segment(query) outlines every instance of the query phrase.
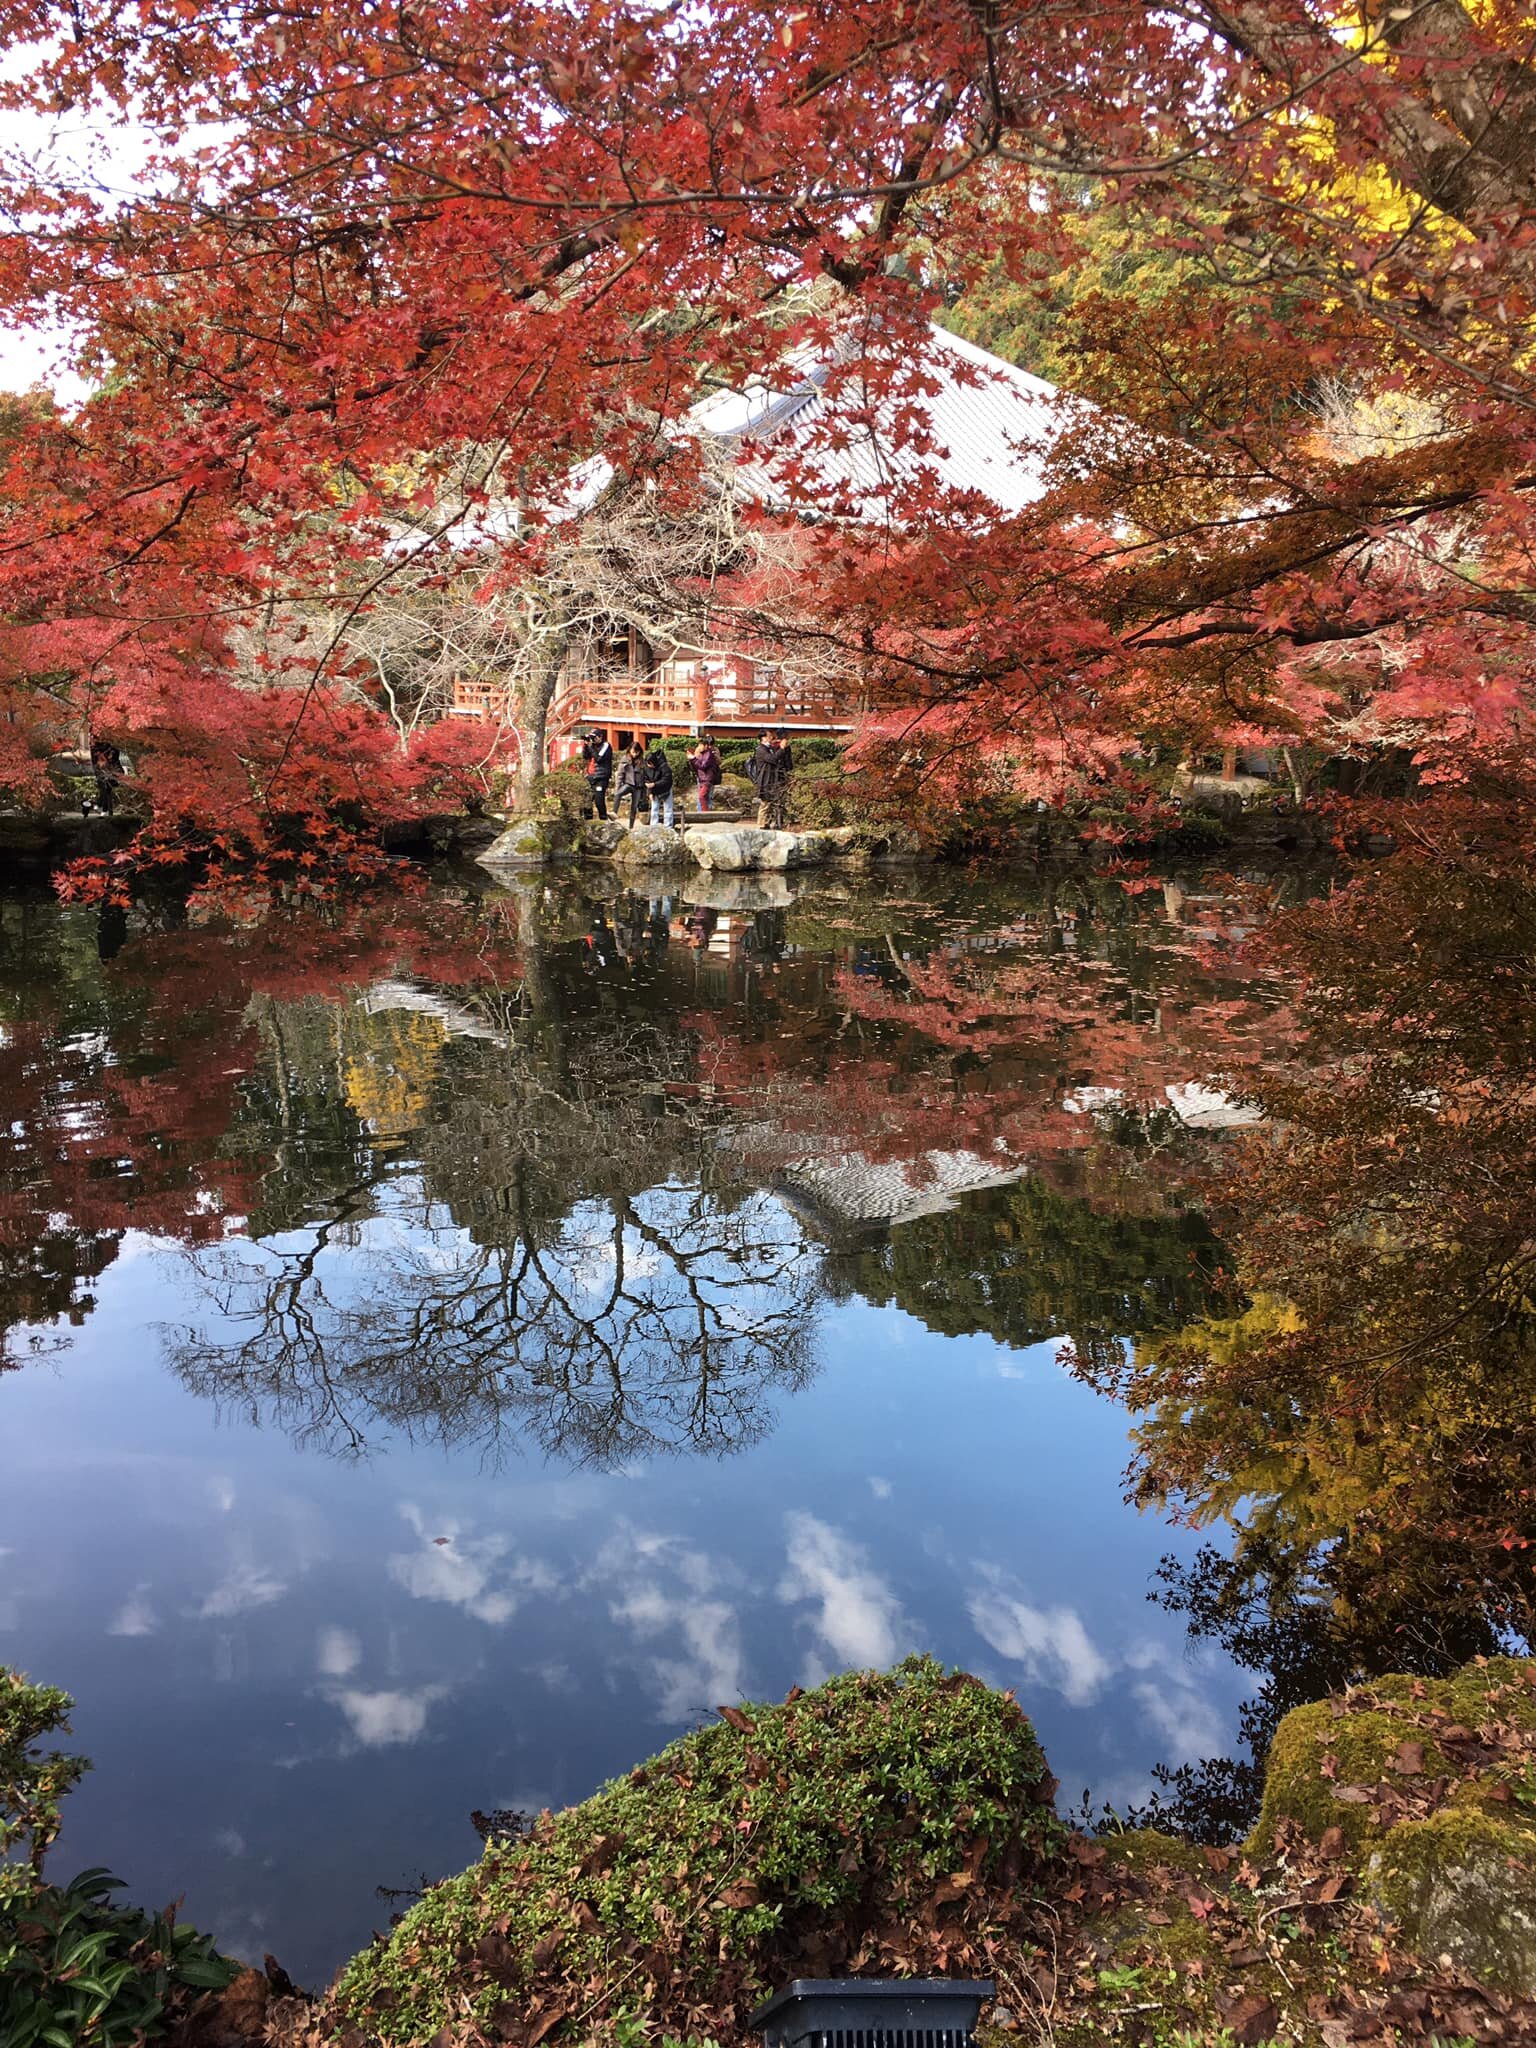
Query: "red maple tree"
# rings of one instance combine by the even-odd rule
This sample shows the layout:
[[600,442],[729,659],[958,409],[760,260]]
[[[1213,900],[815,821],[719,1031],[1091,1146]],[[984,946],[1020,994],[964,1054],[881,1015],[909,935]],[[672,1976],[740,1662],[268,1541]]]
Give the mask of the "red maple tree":
[[[346,865],[382,821],[470,763],[402,759],[372,735],[373,708],[322,642],[267,680],[234,674],[236,631],[275,601],[367,605],[390,513],[429,515],[444,458],[475,446],[527,514],[499,574],[537,573],[542,515],[586,456],[642,470],[699,392],[809,349],[828,360],[826,442],[781,464],[780,495],[820,536],[799,629],[844,648],[870,692],[928,717],[927,764],[1002,761],[1029,786],[1056,786],[1065,767],[1250,732],[1405,755],[1439,775],[1528,718],[1534,404],[1527,336],[1536,261],[1536,176],[1528,141],[1536,78],[1515,0],[1396,9],[1291,0],[1079,11],[1054,0],[816,0],[791,10],[732,0],[701,13],[592,0],[553,13],[535,0],[465,0],[445,13],[235,0],[216,10],[83,1],[6,11],[11,44],[55,38],[3,88],[11,105],[149,123],[158,148],[135,192],[107,201],[93,179],[9,152],[14,228],[0,243],[0,305],[69,322],[100,385],[78,413],[27,418],[10,445],[0,537],[0,605],[8,619],[0,776],[25,791],[62,720],[88,723],[142,755],[158,848]],[[1073,422],[1045,500],[1009,518],[936,481],[922,344],[931,313],[999,265],[1024,288],[1074,253],[1062,224],[1084,181],[1209,281],[1197,300],[1099,308],[1125,369],[1120,410]],[[818,458],[878,420],[900,457],[883,500],[852,528]]]

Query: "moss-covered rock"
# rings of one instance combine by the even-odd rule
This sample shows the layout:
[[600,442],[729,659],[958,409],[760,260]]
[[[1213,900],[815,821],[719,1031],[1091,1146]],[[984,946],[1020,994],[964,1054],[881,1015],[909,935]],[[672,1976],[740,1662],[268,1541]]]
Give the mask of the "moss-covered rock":
[[[1261,1814],[1248,1846],[1253,1855],[1271,1851],[1282,1823],[1293,1823],[1314,1843],[1330,1828],[1339,1828],[1347,1846],[1358,1848],[1376,1840],[1401,1820],[1390,1792],[1407,1781],[1440,1785],[1444,1802],[1491,1809],[1503,1806],[1507,1793],[1500,1789],[1522,1761],[1526,1736],[1536,1759],[1536,1665],[1527,1659],[1499,1658],[1473,1663],[1444,1680],[1386,1676],[1351,1694],[1295,1709],[1281,1721],[1269,1753]],[[1478,1731],[1495,1726],[1509,1732],[1509,1738],[1484,1754],[1477,1747]],[[1404,1744],[1410,1745],[1412,1771],[1404,1772]]]
[[1536,1993],[1536,1835],[1528,1826],[1465,1807],[1447,1807],[1420,1820],[1406,1820],[1391,1828],[1367,1857],[1361,1874],[1365,1892],[1420,1953],[1431,1958],[1445,1954],[1476,1978],[1528,1996]]
[[1343,1696],[1295,1710],[1282,1721],[1271,1746],[1260,1820],[1246,1847],[1255,1860],[1282,1851],[1300,1835],[1311,1845],[1325,1843],[1408,1948],[1431,1960],[1444,1956],[1470,1976],[1525,1998],[1536,1997],[1536,1665],[1525,1658],[1477,1661],[1445,1679],[1384,1678]]
[[596,860],[610,858],[625,835],[625,827],[619,820],[611,818],[587,820],[580,828],[579,849],[583,859]]
[[1193,1876],[1203,1875],[1206,1868],[1203,1853],[1197,1845],[1153,1828],[1127,1830],[1100,1838],[1106,1862],[1111,1868],[1139,1877],[1154,1871],[1180,1872]]
[[797,1975],[978,1973],[994,1943],[1020,1928],[1034,1878],[1065,1837],[1051,1804],[1054,1787],[1031,1727],[1011,1698],[921,1658],[885,1674],[849,1673],[778,1705],[723,1709],[727,1718],[677,1741],[653,1761],[516,1839],[492,1840],[480,1864],[428,1892],[391,1935],[351,1963],[334,1993],[332,2018],[387,2044],[427,2041],[446,2025],[463,2028],[462,2039],[523,2040],[598,2035],[626,2007],[648,2010],[655,2025],[679,2036],[732,2030],[768,1988]]
[[621,835],[614,845],[611,857],[618,863],[625,866],[679,865],[687,859],[682,835],[674,828],[663,825],[638,824]]
[[476,858],[481,864],[491,868],[533,868],[574,858],[578,826],[563,816],[528,816],[514,819]]

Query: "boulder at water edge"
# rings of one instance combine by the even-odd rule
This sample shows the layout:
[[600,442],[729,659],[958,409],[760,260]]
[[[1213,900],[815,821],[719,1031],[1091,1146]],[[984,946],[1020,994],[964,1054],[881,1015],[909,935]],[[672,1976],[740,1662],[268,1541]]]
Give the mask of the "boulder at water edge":
[[475,858],[489,868],[529,868],[572,859],[574,855],[574,830],[564,818],[516,818]]
[[583,824],[580,835],[580,851],[583,858],[597,860],[611,858],[626,835],[625,825],[615,819],[590,819]]
[[1355,1686],[1343,1697],[1295,1709],[1281,1721],[1270,1751],[1261,1816],[1247,1851],[1256,1860],[1273,1851],[1287,1827],[1316,1843],[1328,1835],[1356,1873],[1360,1889],[1423,1956],[1443,1955],[1481,1980],[1527,1997],[1536,1996],[1536,1824],[1531,1787],[1536,1784],[1536,1662],[1521,1658],[1479,1660],[1447,1679],[1388,1677]]
[[675,865],[686,859],[683,835],[674,829],[663,825],[638,825],[623,833],[613,847],[612,858],[624,866]]
[[736,872],[755,870],[763,864],[759,857],[762,848],[774,835],[756,828],[742,826],[723,828],[692,828],[684,834],[684,844],[689,857],[704,869]]
[[746,826],[710,829],[696,828],[684,835],[689,857],[706,869],[730,872],[753,871],[779,871],[824,861],[832,855],[833,844],[828,834],[817,832],[770,831]]

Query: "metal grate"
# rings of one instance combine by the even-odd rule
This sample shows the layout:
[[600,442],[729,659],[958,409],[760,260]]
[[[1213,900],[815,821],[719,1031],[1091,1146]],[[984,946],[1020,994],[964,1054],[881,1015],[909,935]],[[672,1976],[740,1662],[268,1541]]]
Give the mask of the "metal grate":
[[841,1980],[796,1980],[755,2012],[748,2023],[763,2032],[766,2048],[973,2048],[973,2032],[982,2002],[994,1991],[990,1981],[845,1979]]

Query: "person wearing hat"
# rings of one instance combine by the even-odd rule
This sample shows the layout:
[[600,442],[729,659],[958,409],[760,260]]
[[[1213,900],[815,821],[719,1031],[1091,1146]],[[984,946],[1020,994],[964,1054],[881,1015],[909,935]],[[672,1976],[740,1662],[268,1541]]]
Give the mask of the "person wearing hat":
[[585,736],[582,753],[597,817],[606,821],[608,815],[606,806],[607,792],[613,774],[614,760],[613,749],[605,734],[594,729]]
[[757,798],[757,824],[760,829],[783,829],[786,822],[788,789],[793,767],[792,755],[782,728],[762,733],[760,743],[752,757],[748,770]]

